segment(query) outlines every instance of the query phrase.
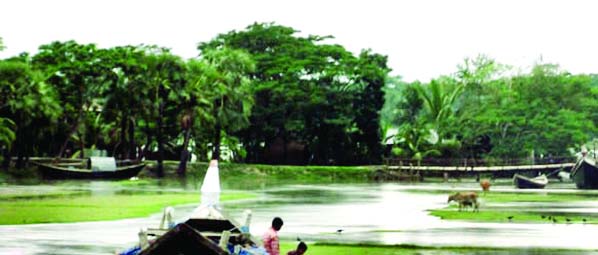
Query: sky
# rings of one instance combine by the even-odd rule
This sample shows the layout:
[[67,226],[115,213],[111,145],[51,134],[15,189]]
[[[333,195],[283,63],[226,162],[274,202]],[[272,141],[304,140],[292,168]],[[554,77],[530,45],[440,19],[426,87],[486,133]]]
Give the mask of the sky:
[[74,40],[80,43],[95,43],[102,48],[123,45],[153,44],[169,48],[176,54],[185,58],[198,56],[197,44],[232,30],[242,30],[254,22],[273,22],[301,31],[299,35],[331,35],[335,38],[326,42],[339,44],[357,54],[364,48],[388,56],[388,64],[393,70],[390,75],[399,75],[406,81],[418,80],[426,82],[433,78],[454,73],[465,58],[484,54],[502,63],[526,70],[536,62],[560,64],[561,68],[572,73],[598,73],[598,1],[568,0],[415,0],[411,1],[355,0],[336,1],[330,0],[229,0],[207,1],[159,0],[7,0],[0,3],[0,34],[6,49],[0,53],[0,59],[26,52],[35,53],[40,45],[56,41]]

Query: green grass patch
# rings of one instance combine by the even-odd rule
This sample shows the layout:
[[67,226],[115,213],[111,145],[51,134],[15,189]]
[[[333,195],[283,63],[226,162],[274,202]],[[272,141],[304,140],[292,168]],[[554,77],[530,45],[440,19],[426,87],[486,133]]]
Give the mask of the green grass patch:
[[[161,211],[164,207],[184,204],[199,203],[200,197],[199,193],[151,194],[147,193],[130,195],[121,194],[66,197],[39,198],[27,199],[5,200],[0,201],[0,225],[13,224],[54,223],[111,220],[139,217],[145,217]],[[221,201],[225,201],[254,198],[255,194],[245,193],[225,193],[221,195]]]
[[[265,187],[278,185],[282,183],[287,184],[297,184],[310,183],[314,184],[325,183],[362,183],[371,180],[371,175],[374,170],[378,168],[377,166],[298,166],[276,165],[248,164],[221,162],[219,164],[221,182],[224,189],[250,189],[253,187]],[[186,178],[186,182],[193,185],[202,181],[208,168],[208,162],[195,162],[188,164]],[[178,161],[167,161],[163,163],[166,177],[172,177],[176,176],[176,169],[178,166]],[[144,170],[142,177],[151,173],[155,167],[156,161],[146,161],[148,170]]]
[[528,192],[524,193],[506,192],[489,192],[485,194],[481,192],[479,198],[485,201],[493,203],[520,202],[563,202],[582,201],[586,200],[588,201],[595,200],[598,196],[598,195],[594,194],[574,193],[553,193],[533,192],[535,193]]
[[86,195],[90,194],[90,191],[80,190],[46,190],[42,192],[28,191],[13,191],[6,193],[0,191],[0,200],[7,200],[28,199],[37,199],[59,197],[68,197]]
[[[584,254],[590,252],[585,250],[547,249],[527,248],[518,249],[516,248],[495,248],[473,247],[434,247],[410,245],[386,245],[364,244],[326,244],[316,243],[308,244],[308,250],[305,254],[314,255],[344,255],[348,254],[355,255],[392,255],[435,254],[525,254],[531,255],[550,254]],[[297,244],[296,242],[281,242],[281,254],[285,254],[289,251],[295,249]]]
[[[595,201],[598,197],[598,193],[579,192],[579,193],[548,192],[538,191],[528,192],[492,191],[484,193],[483,191],[471,190],[477,192],[480,201],[491,203],[525,202],[562,202]],[[441,190],[443,189],[428,190],[412,189],[407,191],[413,193],[436,194],[445,194],[448,199],[448,195],[458,192],[454,190]]]
[[[545,212],[540,209],[548,203],[552,206],[557,206],[561,203],[564,207],[568,203],[574,202],[591,201],[595,201],[597,195],[589,193],[566,193],[532,192],[488,192],[487,194],[479,193],[480,208],[479,212],[465,211],[458,211],[456,202],[442,209],[430,210],[430,214],[447,220],[461,220],[487,222],[507,222],[530,223],[571,224],[594,224],[598,223],[598,215],[594,214],[555,212]],[[452,192],[446,192],[447,197]]]
[[553,213],[529,212],[514,210],[507,211],[503,210],[485,210],[483,209],[478,212],[464,211],[461,212],[453,208],[447,209],[432,210],[429,214],[448,220],[462,220],[486,222],[499,222],[504,223],[508,222],[525,223],[532,222],[536,223],[565,224],[593,224],[598,223],[598,217],[595,216],[585,215],[561,214]]

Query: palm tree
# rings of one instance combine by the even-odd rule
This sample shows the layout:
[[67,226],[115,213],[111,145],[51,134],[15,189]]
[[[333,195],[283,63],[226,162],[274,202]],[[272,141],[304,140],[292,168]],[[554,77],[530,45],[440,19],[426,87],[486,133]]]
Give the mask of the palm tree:
[[436,130],[441,131],[443,122],[453,115],[453,104],[458,96],[460,95],[463,90],[463,85],[457,85],[450,91],[444,91],[443,87],[446,87],[448,82],[444,82],[436,80],[432,80],[427,88],[415,83],[415,88],[423,99],[428,112],[429,119],[432,121]]
[[255,69],[255,63],[249,54],[242,50],[231,49],[225,47],[203,51],[201,57],[203,73],[199,81],[201,84],[201,89],[210,95],[211,107],[211,111],[213,119],[213,144],[212,159],[220,159],[220,146],[222,139],[222,134],[229,134],[237,131],[245,127],[249,124],[248,117],[250,115],[253,104],[253,94],[250,80],[247,74]]

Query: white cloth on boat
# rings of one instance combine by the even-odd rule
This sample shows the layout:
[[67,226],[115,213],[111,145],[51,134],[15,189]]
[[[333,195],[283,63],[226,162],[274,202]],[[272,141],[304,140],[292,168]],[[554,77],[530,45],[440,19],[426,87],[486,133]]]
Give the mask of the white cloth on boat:
[[114,157],[90,157],[92,171],[116,171],[117,167],[116,165],[116,161]]

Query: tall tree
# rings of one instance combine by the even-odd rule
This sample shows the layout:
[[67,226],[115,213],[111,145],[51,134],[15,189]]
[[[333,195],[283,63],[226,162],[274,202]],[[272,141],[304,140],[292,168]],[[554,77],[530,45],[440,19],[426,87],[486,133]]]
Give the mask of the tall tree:
[[[380,98],[379,84],[365,84],[369,82],[384,82],[384,76],[381,80],[370,75],[378,72],[371,68],[383,68],[377,59],[385,60],[385,58],[365,57],[361,60],[339,45],[330,45],[323,42],[330,37],[315,36],[299,37],[294,29],[269,23],[265,24],[256,23],[239,32],[233,31],[218,36],[210,42],[200,44],[200,50],[212,48],[227,47],[245,49],[256,62],[256,70],[250,75],[255,82],[255,103],[250,120],[250,126],[242,131],[242,141],[248,152],[246,160],[251,162],[290,163],[288,148],[292,142],[304,148],[305,160],[293,163],[342,164],[355,164],[359,160],[367,157],[368,146],[359,141],[359,135],[369,131],[361,130],[367,121],[357,125],[356,111],[353,107],[365,107],[359,111],[368,112],[368,103],[380,108],[379,100],[367,101],[357,99],[366,95],[362,93],[368,86],[375,89],[371,91],[373,97]],[[360,68],[367,68],[371,71],[360,72]],[[376,123],[375,132],[379,132],[379,123]],[[374,139],[379,138],[377,134]]]
[[236,50],[225,47],[216,49],[209,49],[202,51],[201,59],[205,63],[203,66],[203,78],[202,85],[203,89],[209,93],[212,99],[211,110],[214,122],[213,131],[213,142],[212,159],[220,160],[220,150],[222,135],[232,134],[237,131],[245,127],[249,124],[248,120],[253,102],[253,97],[252,84],[247,74],[255,70],[255,64],[250,55],[241,50]]
[[[0,137],[2,137],[5,159],[4,168],[8,167],[8,162],[11,157],[10,149],[15,152],[17,157],[17,168],[23,167],[24,158],[29,156],[36,139],[42,130],[48,126],[49,122],[57,117],[61,112],[54,89],[46,84],[42,74],[31,69],[28,63],[14,60],[5,60],[0,62],[0,115],[7,117],[2,119],[0,125]],[[14,144],[11,149],[10,143],[14,139]],[[15,133],[11,132],[15,129]]]
[[79,129],[92,103],[92,99],[96,98],[103,83],[104,68],[96,46],[93,44],[82,45],[72,41],[65,42],[55,42],[45,45],[39,46],[39,52],[33,58],[33,65],[35,69],[42,70],[48,78],[47,82],[53,86],[58,91],[59,99],[64,109],[61,122],[66,125],[63,130],[65,130],[64,139],[56,156],[61,157],[71,139]]
[[381,162],[381,158],[383,153],[381,143],[382,139],[380,125],[380,111],[384,104],[384,90],[385,80],[390,69],[387,65],[387,57],[382,55],[373,53],[368,50],[361,53],[359,57],[357,81],[363,84],[363,90],[359,92],[354,102],[354,107],[357,111],[355,115],[355,122],[360,132],[357,133],[357,138],[355,142],[365,148],[363,150],[361,162],[369,164],[377,164]]
[[167,49],[153,47],[146,50],[148,55],[145,60],[148,68],[144,78],[147,90],[150,93],[146,99],[145,111],[146,121],[150,121],[152,117],[155,124],[155,138],[157,145],[158,158],[157,171],[158,177],[164,177],[163,162],[165,155],[166,145],[174,133],[178,133],[178,127],[177,114],[180,109],[180,94],[184,89],[186,83],[185,76],[185,62],[178,57],[170,53]]

